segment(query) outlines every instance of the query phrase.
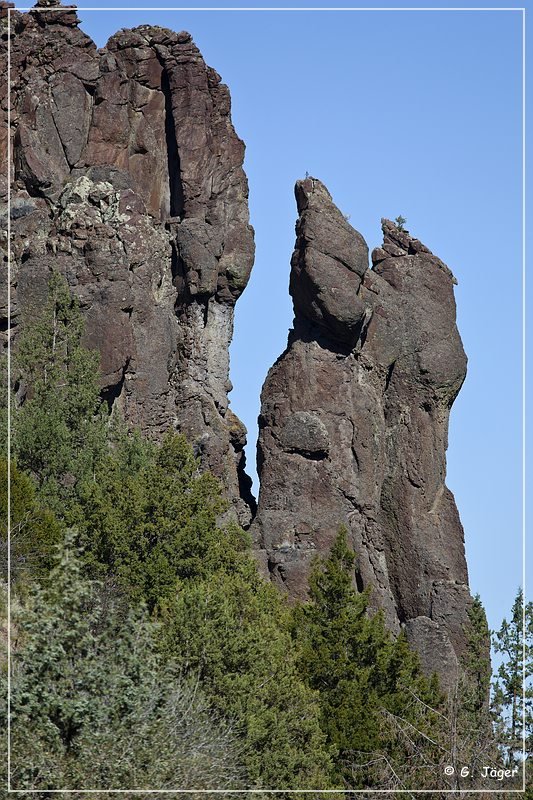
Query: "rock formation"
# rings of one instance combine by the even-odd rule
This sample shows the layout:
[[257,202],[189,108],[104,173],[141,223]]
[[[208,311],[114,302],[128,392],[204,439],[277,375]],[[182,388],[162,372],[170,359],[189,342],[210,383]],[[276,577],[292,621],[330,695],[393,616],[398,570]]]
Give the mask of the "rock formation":
[[[253,231],[249,225],[247,181],[242,166],[245,148],[231,124],[229,91],[213,68],[207,67],[189,34],[146,26],[118,32],[101,51],[79,28],[75,9],[41,1],[30,13],[11,12],[11,132],[12,324],[14,329],[44,301],[50,270],[60,270],[78,297],[87,320],[87,344],[101,351],[102,391],[111,406],[117,404],[126,418],[154,437],[172,425],[186,433],[205,465],[222,479],[244,525],[249,522],[252,500],[244,470],[245,428],[228,407],[229,354],[235,302],[246,286],[254,257]],[[3,123],[0,132],[0,150],[5,165],[7,152],[7,83],[0,88]],[[7,75],[7,3],[2,4],[0,69]],[[6,221],[7,177],[4,170],[0,189],[1,213]],[[6,331],[5,285],[0,316]]]
[[[228,407],[229,355],[234,306],[248,280],[254,256],[253,232],[248,222],[247,181],[242,168],[244,149],[231,124],[229,91],[215,71],[206,65],[188,33],[146,26],[118,32],[101,51],[79,28],[75,8],[58,5],[57,0],[40,0],[30,13],[11,12],[11,130],[7,126],[7,83],[0,86],[0,151],[5,164],[11,136],[10,174],[0,177],[1,246],[7,262],[7,192],[10,179],[12,333],[38,310],[45,299],[50,271],[59,269],[77,295],[87,322],[86,344],[101,351],[103,398],[153,438],[171,426],[187,434],[203,464],[221,478],[242,524],[248,525],[255,508],[244,466],[245,429]],[[462,530],[453,497],[445,485],[445,458],[449,410],[465,376],[466,360],[456,326],[452,273],[424,245],[385,219],[383,245],[372,253],[373,269],[368,269],[368,248],[361,235],[349,225],[320,181],[310,178],[297,183],[298,222],[290,285],[296,316],[287,349],[270,372],[263,391],[259,443],[260,503],[253,530],[259,557],[273,580],[296,598],[305,597],[312,557],[327,552],[341,524],[346,525],[358,556],[356,585],[373,587],[372,604],[383,609],[393,632],[404,628],[428,667],[451,679],[464,648],[469,596]],[[7,8],[13,4],[0,0],[0,69],[7,74]],[[7,332],[6,269],[0,289],[0,329]]]
[[466,375],[466,360],[456,323],[452,272],[419,241],[387,220],[382,221],[384,244],[372,253],[373,270],[368,269],[368,248],[362,236],[347,222],[320,181],[310,178],[296,184],[298,212],[296,247],[291,262],[290,292],[293,299],[295,318],[287,348],[268,374],[262,393],[258,463],[261,486],[254,534],[271,578],[296,598],[305,597],[310,566],[316,554],[326,554],[342,523],[347,527],[358,558],[356,580],[359,587],[373,586],[372,604],[383,609],[392,631],[404,627],[426,666],[453,680],[458,658],[463,652],[470,599],[462,528],[453,496],[445,484],[448,413]]

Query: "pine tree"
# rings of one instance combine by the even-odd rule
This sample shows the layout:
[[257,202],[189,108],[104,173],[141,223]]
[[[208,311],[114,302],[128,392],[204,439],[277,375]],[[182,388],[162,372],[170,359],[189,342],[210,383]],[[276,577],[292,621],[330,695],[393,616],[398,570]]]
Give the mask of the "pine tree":
[[65,280],[56,273],[52,273],[49,284],[48,300],[42,314],[36,320],[28,321],[21,333],[14,356],[14,372],[25,388],[24,402],[12,417],[12,442],[14,454],[19,467],[30,474],[36,482],[40,496],[58,514],[62,513],[66,502],[74,495],[79,482],[92,476],[97,461],[106,448],[107,424],[103,415],[98,386],[99,362],[98,354],[82,346],[84,327],[78,302],[71,294]]
[[[529,602],[524,605],[522,590],[520,588],[512,607],[510,620],[504,619],[499,630],[493,633],[493,644],[495,652],[501,654],[502,660],[497,672],[497,678],[493,685],[492,707],[495,718],[496,734],[508,765],[512,767],[520,763],[524,736],[526,744],[526,752],[533,753],[533,688],[530,683],[533,672],[533,603]],[[523,699],[525,681],[525,708]]]
[[[410,756],[404,740],[397,733],[397,720],[403,721],[399,728],[409,725],[418,738],[425,738],[426,721],[413,698],[418,698],[422,706],[438,707],[442,700],[437,681],[426,681],[420,672],[417,657],[409,648],[403,634],[395,640],[386,630],[382,613],[369,614],[369,590],[358,593],[352,585],[352,575],[355,556],[348,546],[346,530],[342,527],[327,559],[317,563],[310,577],[310,602],[297,607],[294,612],[294,636],[300,648],[300,671],[310,687],[319,692],[322,726],[328,741],[338,752],[336,763],[336,782],[351,788],[373,787],[388,779],[387,773],[395,773],[391,765],[396,761],[405,762]],[[409,742],[415,750],[417,743]]]

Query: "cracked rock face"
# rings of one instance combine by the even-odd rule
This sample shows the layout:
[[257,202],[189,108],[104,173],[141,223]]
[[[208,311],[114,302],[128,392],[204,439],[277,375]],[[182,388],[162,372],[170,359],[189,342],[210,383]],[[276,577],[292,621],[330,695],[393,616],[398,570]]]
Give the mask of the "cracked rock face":
[[[102,391],[110,406],[119,407],[126,419],[156,438],[170,426],[185,432],[204,465],[222,479],[243,525],[250,520],[250,482],[244,472],[245,428],[229,409],[229,344],[232,338],[234,305],[248,282],[254,254],[253,231],[249,224],[247,180],[242,168],[245,147],[231,124],[229,91],[215,71],[206,65],[189,34],[146,26],[118,32],[101,51],[78,27],[75,10],[42,0],[31,13],[11,12],[11,132],[12,324],[15,330],[43,304],[51,269],[60,270],[80,300],[87,324],[86,344],[101,351]],[[7,154],[7,82],[0,87],[0,150],[4,160]],[[1,3],[0,67],[7,73],[7,4]],[[3,218],[3,255],[6,262],[7,176],[0,177],[0,214]],[[6,331],[6,290],[4,269],[0,313],[2,329]]]
[[447,685],[452,681],[465,646],[465,632],[470,604],[463,532],[453,496],[445,484],[448,413],[466,375],[466,359],[456,324],[452,273],[426,246],[385,219],[383,223],[384,244],[372,253],[373,269],[368,269],[368,247],[335,206],[325,186],[311,177],[295,186],[299,215],[290,281],[295,317],[287,348],[269,373],[262,391],[258,461],[261,485],[257,518],[253,528],[260,557],[273,580],[295,598],[306,597],[308,575],[314,556],[328,552],[341,524],[346,525],[358,558],[355,578],[358,588],[373,586],[372,606],[384,609],[389,627],[397,633],[403,626],[427,670],[437,669]]

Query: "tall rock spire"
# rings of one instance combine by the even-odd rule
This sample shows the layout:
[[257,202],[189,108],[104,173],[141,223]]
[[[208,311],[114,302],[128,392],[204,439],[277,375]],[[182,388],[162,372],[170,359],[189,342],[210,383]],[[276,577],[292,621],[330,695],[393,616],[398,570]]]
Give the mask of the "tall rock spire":
[[309,177],[295,185],[299,213],[296,244],[291,263],[290,291],[293,299],[295,318],[287,348],[269,373],[262,391],[258,461],[261,485],[258,512],[254,527],[256,541],[272,579],[296,598],[305,598],[310,567],[316,554],[326,554],[341,524],[348,528],[357,559],[355,579],[360,588],[372,586],[372,606],[383,609],[390,628],[397,633],[402,627],[419,651],[427,670],[437,669],[446,681],[451,680],[466,643],[465,632],[470,604],[462,527],[453,496],[445,484],[448,413],[466,375],[466,359],[456,324],[452,273],[425,245],[387,220],[382,221],[384,244],[372,253],[374,269],[368,269],[368,249],[361,235],[350,226],[321,182]]

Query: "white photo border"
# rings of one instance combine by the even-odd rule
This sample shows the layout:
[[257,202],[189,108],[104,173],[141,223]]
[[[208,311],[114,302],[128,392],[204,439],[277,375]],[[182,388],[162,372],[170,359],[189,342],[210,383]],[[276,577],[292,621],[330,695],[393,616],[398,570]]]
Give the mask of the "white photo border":
[[72,789],[51,790],[11,788],[11,290],[11,186],[12,182],[11,107],[11,12],[62,11],[68,10],[69,6],[7,8],[7,131],[7,294],[7,531],[7,607],[8,617],[7,640],[7,742],[7,794],[122,794],[297,794],[339,794],[351,793],[393,794],[397,793],[418,794],[452,793],[457,794],[497,793],[513,794],[526,792],[526,627],[526,451],[526,11],[525,7],[193,7],[182,6],[144,7],[115,6],[111,7],[91,6],[71,6],[73,11],[167,11],[208,12],[212,11],[239,12],[297,12],[418,11],[422,12],[445,11],[521,12],[522,20],[522,217],[522,622],[523,628],[522,651],[522,716],[522,789],[425,789],[421,790],[379,789],[322,790],[318,789],[221,789],[217,790],[171,789]]

